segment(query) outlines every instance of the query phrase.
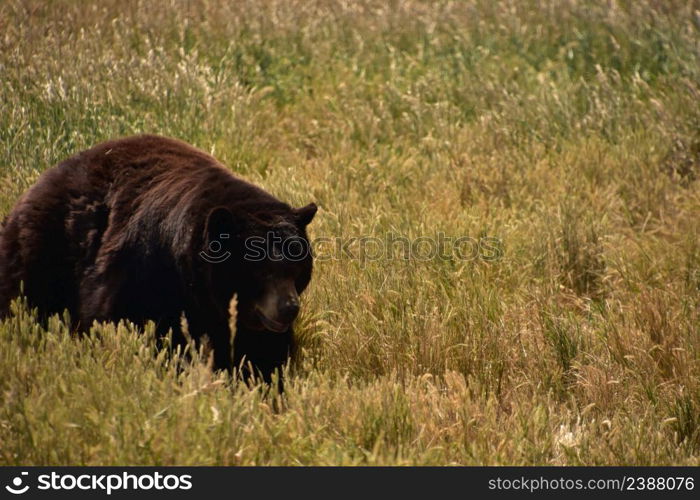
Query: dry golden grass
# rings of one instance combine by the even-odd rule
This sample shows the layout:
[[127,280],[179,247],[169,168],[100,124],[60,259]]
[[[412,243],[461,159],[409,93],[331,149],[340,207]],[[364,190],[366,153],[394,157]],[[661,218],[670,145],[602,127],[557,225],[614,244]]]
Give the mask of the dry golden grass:
[[292,373],[283,402],[214,375],[199,358],[179,370],[179,359],[156,353],[152,337],[125,326],[104,325],[86,339],[72,339],[57,317],[45,333],[22,308],[0,327],[0,464],[700,464],[700,192],[697,179],[700,168],[700,7],[695,1],[403,1],[105,1],[12,1],[0,3],[0,215],[4,215],[45,168],[106,138],[145,132],[175,136],[211,152],[234,171],[297,206],[314,200],[322,207],[311,228],[312,237],[407,236],[494,237],[502,242],[503,257],[496,261],[443,259],[425,261],[340,259],[319,261],[298,324],[303,353]]

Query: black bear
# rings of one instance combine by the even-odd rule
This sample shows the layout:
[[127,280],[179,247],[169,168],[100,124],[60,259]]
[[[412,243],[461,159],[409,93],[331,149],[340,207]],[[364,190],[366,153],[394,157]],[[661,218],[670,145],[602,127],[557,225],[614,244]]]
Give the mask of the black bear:
[[[161,336],[172,329],[174,345],[187,343],[181,328],[181,314],[185,314],[192,339],[198,340],[207,333],[212,345],[215,368],[231,370],[244,360],[269,383],[274,371],[286,363],[294,346],[292,324],[299,310],[299,297],[310,281],[313,263],[306,230],[317,210],[315,203],[296,209],[234,175],[211,156],[183,142],[158,136],[144,135],[106,142],[80,153],[47,170],[19,200],[7,218],[0,232],[0,318],[7,315],[11,300],[20,294],[21,284],[30,306],[38,308],[42,317],[68,310],[77,331],[88,329],[93,322],[127,319],[139,325],[153,319]],[[234,294],[238,297],[233,360],[230,354],[229,304]]]

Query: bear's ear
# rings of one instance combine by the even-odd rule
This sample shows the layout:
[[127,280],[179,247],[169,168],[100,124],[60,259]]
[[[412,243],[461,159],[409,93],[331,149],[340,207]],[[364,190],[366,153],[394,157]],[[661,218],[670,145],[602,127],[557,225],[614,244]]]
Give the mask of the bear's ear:
[[213,241],[218,241],[230,239],[235,237],[241,232],[241,228],[237,224],[231,211],[225,207],[216,207],[208,213],[205,230],[205,239],[207,244]]
[[296,214],[297,220],[300,226],[304,227],[308,225],[313,219],[316,213],[318,208],[316,204],[313,202],[303,207],[299,208],[295,210]]

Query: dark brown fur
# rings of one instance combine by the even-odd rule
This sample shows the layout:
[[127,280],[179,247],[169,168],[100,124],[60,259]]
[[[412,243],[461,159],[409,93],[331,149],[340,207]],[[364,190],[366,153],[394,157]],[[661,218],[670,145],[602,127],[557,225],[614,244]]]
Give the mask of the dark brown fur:
[[[224,207],[233,214],[233,230],[243,234],[254,223],[261,227],[271,220],[287,220],[296,225],[300,236],[306,240],[305,223],[299,223],[299,212],[257,187],[236,177],[209,155],[182,142],[157,136],[144,135],[102,143],[69,159],[46,171],[32,188],[20,198],[5,223],[0,238],[0,317],[7,314],[10,301],[20,293],[20,282],[30,303],[44,316],[69,310],[76,329],[85,330],[95,321],[128,319],[138,324],[154,319],[161,334],[172,328],[175,342],[184,343],[179,320],[184,311],[194,339],[208,333],[213,343],[216,367],[231,368],[228,304],[234,292],[241,296],[239,311],[245,322],[248,314],[246,298],[255,296],[256,276],[242,259],[240,239],[230,242],[233,259],[223,265],[208,263],[197,256],[208,242],[208,215],[217,207]],[[292,346],[293,332],[275,335],[245,329],[238,320],[236,363],[245,355],[268,380],[271,372],[285,362]],[[311,272],[311,258],[294,266],[299,293],[307,286]]]

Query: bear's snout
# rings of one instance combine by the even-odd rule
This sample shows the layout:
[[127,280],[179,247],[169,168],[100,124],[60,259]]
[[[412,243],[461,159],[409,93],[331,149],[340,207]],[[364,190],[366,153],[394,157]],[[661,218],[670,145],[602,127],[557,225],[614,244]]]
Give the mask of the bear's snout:
[[287,331],[297,316],[300,308],[298,294],[294,288],[293,283],[288,283],[284,282],[276,286],[268,289],[262,298],[254,307],[257,313],[258,318],[264,329],[275,332],[283,332]]
[[289,296],[281,301],[282,302],[279,307],[279,314],[280,319],[286,322],[291,323],[295,319],[298,314],[299,310],[299,303],[298,296],[295,294]]

